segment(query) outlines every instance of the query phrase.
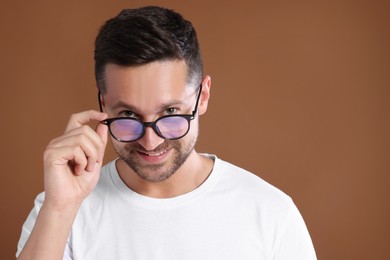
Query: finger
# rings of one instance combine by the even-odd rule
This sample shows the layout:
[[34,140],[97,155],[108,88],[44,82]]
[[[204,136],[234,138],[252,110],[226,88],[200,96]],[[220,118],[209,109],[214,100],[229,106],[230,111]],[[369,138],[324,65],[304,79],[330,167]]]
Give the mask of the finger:
[[104,137],[104,133],[101,133],[103,136],[102,136],[94,130],[89,126],[87,125],[83,125],[83,126],[73,129],[63,135],[52,140],[49,144],[49,146],[59,147],[62,146],[72,145],[76,145],[80,142],[81,142],[86,138],[90,139],[95,145],[96,149],[100,149],[100,148],[105,146],[107,141],[107,136],[105,136]]
[[79,147],[75,147],[77,148],[73,149],[73,159],[69,161],[69,162],[74,174],[78,176],[82,175],[84,172],[88,164],[88,161],[83,150]]
[[53,167],[64,166],[69,167],[72,172],[77,175],[81,175],[87,164],[87,160],[84,153],[80,147],[68,146],[63,147],[51,147],[46,149],[44,155],[45,166]]
[[58,138],[52,141],[48,146],[53,148],[70,147],[79,147],[83,153],[85,158],[87,162],[85,166],[85,170],[89,171],[93,171],[97,162],[102,162],[103,157],[106,144],[99,135],[88,126],[81,126],[83,127],[73,130],[64,136]]
[[106,125],[99,123],[96,128],[96,133],[100,136],[102,141],[103,141],[104,147],[103,152],[99,154],[98,161],[96,161],[100,163],[103,162],[104,153],[106,145],[107,145],[108,135],[108,129],[107,125]]
[[101,121],[107,118],[107,114],[103,113],[93,110],[90,110],[82,112],[75,114],[71,116],[67,126],[65,132],[66,133],[74,129],[82,126],[89,122],[94,120]]

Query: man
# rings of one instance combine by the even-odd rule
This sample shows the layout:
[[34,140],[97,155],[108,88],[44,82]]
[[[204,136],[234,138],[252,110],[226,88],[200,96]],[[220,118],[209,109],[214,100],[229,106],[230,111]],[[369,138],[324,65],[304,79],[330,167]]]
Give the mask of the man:
[[[125,10],[102,27],[96,40],[95,53],[95,71],[99,94],[100,111],[85,111],[72,116],[63,135],[51,141],[44,153],[44,169],[45,191],[37,197],[34,207],[24,225],[17,252],[19,259],[186,259],[316,259],[311,240],[300,214],[290,198],[258,177],[211,155],[197,153],[194,148],[198,136],[199,116],[206,112],[210,94],[211,78],[203,75],[202,61],[195,31],[191,24],[173,11],[156,7],[147,7],[139,9]],[[118,159],[101,168],[108,134],[118,155]],[[91,121],[100,122],[95,130],[86,125]]]

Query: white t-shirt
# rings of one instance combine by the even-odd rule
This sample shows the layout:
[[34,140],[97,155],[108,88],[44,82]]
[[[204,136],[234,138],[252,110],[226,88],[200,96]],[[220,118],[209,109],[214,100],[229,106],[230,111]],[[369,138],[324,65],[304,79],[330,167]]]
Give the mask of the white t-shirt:
[[[257,176],[213,156],[215,163],[213,170],[205,182],[193,191],[173,198],[163,199],[150,198],[136,193],[128,188],[118,175],[114,160],[102,168],[100,179],[95,189],[83,202],[72,227],[65,253],[64,259],[97,260],[120,259],[193,260],[215,260],[219,259],[252,260],[314,260],[316,257],[312,242],[302,217],[290,197]],[[36,199],[34,208],[24,224],[18,247],[17,256],[24,246],[33,227],[44,198],[43,192]]]

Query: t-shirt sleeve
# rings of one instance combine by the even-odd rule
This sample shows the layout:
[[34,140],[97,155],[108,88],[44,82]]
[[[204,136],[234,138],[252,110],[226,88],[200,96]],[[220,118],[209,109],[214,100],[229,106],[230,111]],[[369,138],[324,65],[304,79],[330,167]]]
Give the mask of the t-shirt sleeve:
[[285,220],[279,234],[276,239],[276,245],[275,249],[274,260],[315,260],[317,259],[316,255],[311,238],[308,231],[303,219],[295,204],[291,201],[289,209],[285,217]]
[[[36,198],[34,202],[34,206],[27,218],[24,224],[23,223],[21,234],[17,247],[16,257],[18,257],[19,256],[27,241],[33,229],[40,210],[42,206],[44,199],[45,195],[42,191]],[[73,259],[72,255],[72,251],[70,243],[70,238],[68,238],[68,239],[64,253],[64,255],[63,259],[66,260],[71,260]]]

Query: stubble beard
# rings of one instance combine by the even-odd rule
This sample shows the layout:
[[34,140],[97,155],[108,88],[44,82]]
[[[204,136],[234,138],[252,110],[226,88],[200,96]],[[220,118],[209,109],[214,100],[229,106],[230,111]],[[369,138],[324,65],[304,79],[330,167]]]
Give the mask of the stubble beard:
[[194,150],[195,145],[197,141],[197,137],[196,136],[186,143],[181,140],[171,140],[173,141],[166,140],[153,151],[157,151],[156,152],[165,150],[170,149],[169,153],[173,153],[173,158],[163,163],[159,164],[143,164],[137,154],[139,150],[140,151],[144,151],[143,147],[137,143],[133,144],[128,144],[122,148],[114,146],[115,149],[120,159],[122,159],[141,179],[151,182],[161,182],[166,180],[176,173],[179,168],[184,164],[190,155]]

